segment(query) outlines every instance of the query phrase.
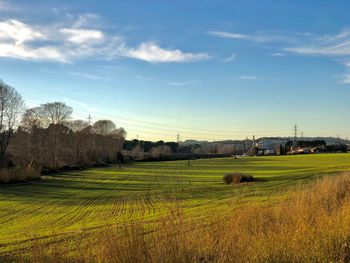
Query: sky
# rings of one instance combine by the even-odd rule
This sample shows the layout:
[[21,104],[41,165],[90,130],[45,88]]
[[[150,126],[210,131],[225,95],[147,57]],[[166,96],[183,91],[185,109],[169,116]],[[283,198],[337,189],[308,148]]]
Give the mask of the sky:
[[74,108],[73,118],[87,120],[90,113],[94,121],[101,119],[110,119],[128,132],[128,139],[175,141],[178,132],[181,140],[191,139],[206,140],[242,139],[253,136],[292,136],[294,123],[305,136],[331,136],[350,137],[349,107],[350,89],[350,1],[325,1],[278,0],[192,1],[180,0],[174,1],[154,0],[150,1],[36,0],[0,0],[0,79],[14,87],[23,97],[28,108],[48,102],[62,101]]

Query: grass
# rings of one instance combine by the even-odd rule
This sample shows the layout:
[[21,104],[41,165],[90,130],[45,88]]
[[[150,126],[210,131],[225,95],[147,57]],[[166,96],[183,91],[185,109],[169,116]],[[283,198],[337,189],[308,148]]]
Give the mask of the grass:
[[[93,246],[88,246],[84,252],[72,257],[72,259],[87,262],[91,260],[99,262],[172,262],[295,262],[334,262],[343,263],[350,262],[350,177],[348,173],[339,176],[325,177],[311,186],[304,186],[290,190],[295,194],[287,200],[267,206],[246,207],[242,209],[238,209],[224,217],[215,218],[207,225],[186,217],[181,213],[181,209],[160,221],[154,228],[154,232],[145,235],[145,225],[139,223],[134,225],[108,229],[108,233],[104,233]],[[43,260],[45,254],[39,253],[38,259]],[[55,250],[59,255],[63,255],[61,249]]]
[[[39,240],[41,247],[50,247],[50,245],[64,243],[71,239],[80,238],[79,245],[86,245],[100,235],[101,231],[119,226],[128,226],[142,221],[142,231],[149,231],[173,211],[180,211],[184,218],[190,218],[193,225],[196,220],[202,226],[210,223],[216,218],[234,214],[238,207],[260,209],[278,204],[280,200],[290,198],[294,192],[286,190],[296,185],[306,184],[323,175],[350,171],[350,154],[323,154],[321,155],[309,155],[274,157],[243,158],[239,159],[228,158],[191,161],[191,165],[187,166],[187,161],[181,161],[154,163],[137,163],[124,165],[122,169],[115,167],[97,169],[46,176],[42,182],[23,183],[0,186],[0,256],[5,260],[20,253],[32,250]],[[240,172],[251,175],[257,179],[264,179],[259,182],[227,187],[222,181],[223,175],[231,172]]]

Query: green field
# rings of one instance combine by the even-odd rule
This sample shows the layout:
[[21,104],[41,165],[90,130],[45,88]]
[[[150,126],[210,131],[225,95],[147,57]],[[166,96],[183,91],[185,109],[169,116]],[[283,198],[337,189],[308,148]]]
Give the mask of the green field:
[[[286,190],[291,186],[309,181],[317,176],[350,170],[350,154],[322,154],[318,155],[309,155],[274,157],[256,157],[236,159],[232,158],[199,160],[194,160],[189,167],[186,161],[161,162],[157,163],[135,163],[123,165],[121,169],[117,167],[111,167],[64,173],[49,176],[45,176],[41,182],[22,183],[5,185],[0,185],[0,256],[16,252],[27,247],[30,239],[37,238],[48,242],[56,241],[83,233],[88,235],[108,225],[125,223],[135,220],[146,220],[151,221],[166,213],[173,207],[180,207],[184,208],[185,213],[193,217],[203,218],[212,216],[214,211],[218,213],[227,213],[234,207],[240,205],[259,205],[284,198],[287,194]],[[223,184],[222,180],[224,173],[239,171],[252,175],[262,181],[236,186],[228,186]]]

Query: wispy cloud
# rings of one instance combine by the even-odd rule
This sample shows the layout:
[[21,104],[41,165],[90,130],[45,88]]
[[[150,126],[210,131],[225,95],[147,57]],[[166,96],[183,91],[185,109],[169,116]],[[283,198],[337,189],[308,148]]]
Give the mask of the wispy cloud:
[[110,78],[102,76],[101,76],[94,74],[81,72],[71,71],[70,71],[67,73],[73,76],[80,77],[92,80],[110,80]]
[[350,84],[350,62],[346,62],[345,64],[347,73],[346,71],[346,73],[342,75],[340,79],[341,79],[340,82],[346,84]]
[[295,54],[299,55],[308,56],[314,56],[325,57],[338,58],[346,67],[348,73],[344,75],[344,79],[340,82],[350,84],[350,63],[343,61],[350,61],[350,29],[346,29],[337,34],[333,35],[314,36],[306,42],[293,47],[288,47],[284,48],[284,51]]
[[350,56],[350,30],[347,29],[335,35],[328,35],[320,36],[311,39],[307,42],[293,47],[288,47],[284,49],[285,51],[298,54],[305,55],[329,56]]
[[234,39],[249,39],[249,36],[244,34],[232,33],[233,32],[216,31],[209,31],[208,34],[219,37],[223,38]]
[[101,109],[92,105],[91,104],[91,103],[84,102],[80,100],[75,99],[66,97],[63,97],[62,100],[63,101],[68,104],[73,106],[74,108],[78,108],[78,113],[79,111],[79,109],[83,111],[83,113],[88,112],[92,113],[96,113],[101,111]]
[[33,28],[28,25],[21,22],[17,20],[6,20],[8,21],[0,22],[0,38],[1,42],[6,41],[11,42],[18,46],[25,42],[27,42],[35,40],[43,39],[45,38],[43,34],[37,30]]
[[178,82],[171,81],[165,82],[169,85],[174,86],[185,86],[195,84],[201,82],[197,80],[190,80],[192,81],[188,81]]
[[70,15],[72,14],[66,12],[65,14],[71,17],[74,21],[73,25],[71,26],[74,28],[91,27],[92,25],[96,25],[99,24],[100,16],[96,14],[91,13],[79,14],[77,19],[75,21],[74,19],[74,15]]
[[350,71],[348,74],[344,74],[343,79],[340,81],[345,84],[350,84]]
[[236,59],[236,55],[234,52],[232,55],[228,56],[228,57],[221,60],[223,62],[227,62],[225,63],[230,62],[231,62],[235,60]]
[[78,29],[62,28],[64,29],[60,29],[60,33],[66,38],[66,40],[74,44],[95,43],[97,43],[104,40],[104,35],[101,31],[89,29]]
[[243,40],[255,42],[262,42],[260,43],[269,42],[290,42],[294,41],[294,38],[290,36],[281,35],[270,32],[264,31],[260,31],[253,34],[243,34],[234,32],[218,31],[208,31],[208,34],[218,37],[228,39],[239,40]]
[[48,74],[62,75],[62,73],[65,74],[76,77],[83,78],[91,80],[111,80],[111,78],[106,76],[100,75],[93,73],[84,72],[76,71],[64,71],[52,70],[45,68],[43,68],[39,70],[41,71]]
[[192,62],[207,59],[210,57],[207,53],[187,53],[182,51],[178,49],[166,49],[162,48],[154,42],[145,42],[147,43],[142,43],[139,47],[135,48],[130,48],[123,45],[120,49],[120,55],[123,56],[133,58],[150,62],[160,63],[165,62]]
[[247,80],[261,80],[265,78],[258,77],[254,75],[241,75],[237,77],[235,77],[236,79]]
[[149,78],[139,75],[134,75],[135,78],[140,80],[149,81],[153,80],[153,78]]
[[69,63],[78,59],[95,58],[108,60],[120,57],[125,57],[155,63],[178,63],[193,62],[208,59],[210,56],[206,53],[199,53],[187,52],[177,49],[169,49],[162,47],[154,42],[146,42],[142,43],[136,47],[130,47],[122,36],[108,34],[97,28],[92,28],[91,25],[97,25],[96,21],[99,17],[92,14],[80,15],[74,19],[69,17],[69,24],[65,23],[59,23],[48,25],[30,25],[18,20],[10,20],[0,21],[0,57],[7,57],[25,60],[42,60],[55,61]]
[[278,52],[274,53],[271,53],[268,55],[276,57],[287,56],[287,54]]

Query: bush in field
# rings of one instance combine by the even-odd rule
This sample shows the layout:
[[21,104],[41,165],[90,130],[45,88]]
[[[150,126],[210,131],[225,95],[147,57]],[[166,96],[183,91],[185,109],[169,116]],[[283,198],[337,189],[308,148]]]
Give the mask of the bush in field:
[[40,179],[40,169],[37,167],[31,162],[27,166],[20,168],[15,167],[9,168],[4,168],[0,170],[0,183],[18,182],[20,181],[33,180]]
[[225,174],[223,180],[225,184],[237,184],[245,182],[251,182],[255,179],[252,176],[243,174],[244,173],[235,172],[237,173],[231,173]]

